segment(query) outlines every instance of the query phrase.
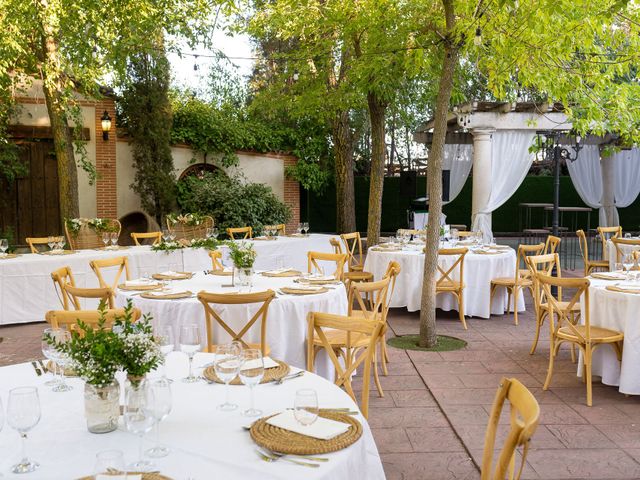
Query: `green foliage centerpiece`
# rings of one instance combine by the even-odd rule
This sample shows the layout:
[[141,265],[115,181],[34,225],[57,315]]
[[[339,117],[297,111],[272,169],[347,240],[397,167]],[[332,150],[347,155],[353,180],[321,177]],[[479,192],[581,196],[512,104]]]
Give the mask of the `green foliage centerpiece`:
[[253,274],[253,266],[257,255],[252,244],[244,242],[235,242],[231,241],[227,243],[230,251],[229,255],[234,265],[237,274],[238,283],[240,287],[250,287]]

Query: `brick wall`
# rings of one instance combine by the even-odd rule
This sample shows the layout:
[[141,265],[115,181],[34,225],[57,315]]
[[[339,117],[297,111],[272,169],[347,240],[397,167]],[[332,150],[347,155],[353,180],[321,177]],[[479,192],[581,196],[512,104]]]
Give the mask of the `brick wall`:
[[[118,218],[117,206],[116,151],[116,120],[115,106],[113,100],[106,99],[95,103],[96,160],[96,167],[99,177],[96,183],[96,192],[97,216],[103,218]],[[105,110],[108,112],[112,120],[112,125],[109,134],[109,138],[106,142],[102,137],[102,131],[101,118]]]
[[[292,214],[292,218],[287,225],[286,229],[288,233],[292,233],[296,231],[297,226],[300,221],[300,187],[299,182],[289,179],[285,175],[284,182],[284,202],[291,208]],[[292,156],[283,156],[284,164],[284,169],[297,163],[298,159]]]

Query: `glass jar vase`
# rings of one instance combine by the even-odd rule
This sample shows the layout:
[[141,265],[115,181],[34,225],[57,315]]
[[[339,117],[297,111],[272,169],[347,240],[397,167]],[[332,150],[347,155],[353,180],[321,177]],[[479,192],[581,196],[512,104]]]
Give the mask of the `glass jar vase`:
[[84,395],[85,401],[85,415],[89,432],[94,433],[107,433],[117,429],[120,412],[119,399],[120,401],[120,390],[118,382],[115,380],[109,384],[101,386],[97,386],[89,383],[85,383]]
[[235,272],[237,276],[237,286],[239,287],[250,288],[252,283],[252,278],[254,274],[254,270],[253,267],[243,267],[239,268],[236,268]]

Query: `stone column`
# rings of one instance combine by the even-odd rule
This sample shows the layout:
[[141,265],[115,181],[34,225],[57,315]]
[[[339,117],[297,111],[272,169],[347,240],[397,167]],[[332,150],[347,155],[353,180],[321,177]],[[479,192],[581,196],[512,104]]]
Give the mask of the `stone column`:
[[602,186],[603,184],[602,204],[604,212],[604,219],[601,219],[600,226],[619,226],[619,221],[615,205],[615,160],[613,155],[609,155],[601,158]]
[[[490,198],[492,187],[492,135],[495,129],[491,128],[476,128],[471,131],[473,138],[472,201],[472,229],[479,228],[477,214],[486,208]],[[482,224],[486,227],[491,228],[491,213],[484,218]]]

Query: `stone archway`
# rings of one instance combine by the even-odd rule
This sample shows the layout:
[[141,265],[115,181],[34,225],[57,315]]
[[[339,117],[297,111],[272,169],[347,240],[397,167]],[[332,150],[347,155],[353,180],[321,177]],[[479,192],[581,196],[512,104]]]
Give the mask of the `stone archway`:
[[179,181],[187,177],[192,176],[202,177],[204,173],[212,173],[217,172],[221,173],[226,174],[222,169],[212,164],[206,163],[199,163],[188,166],[179,176]]

